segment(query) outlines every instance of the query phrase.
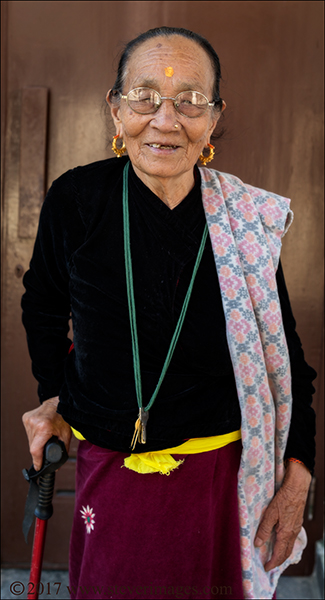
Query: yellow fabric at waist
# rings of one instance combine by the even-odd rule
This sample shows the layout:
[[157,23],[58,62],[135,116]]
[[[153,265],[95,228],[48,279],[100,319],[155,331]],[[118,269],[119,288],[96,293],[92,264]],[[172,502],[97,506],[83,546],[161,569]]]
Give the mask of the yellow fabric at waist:
[[[241,439],[241,429],[227,434],[200,438],[193,438],[188,440],[179,446],[158,451],[136,454],[132,454],[124,460],[124,466],[139,473],[144,474],[157,472],[164,474],[169,475],[171,471],[179,466],[184,460],[175,461],[171,454],[195,454],[209,451],[217,449],[237,440]],[[80,440],[86,440],[79,432],[72,428],[75,437]]]
[[86,439],[81,433],[76,430],[75,430],[72,426],[71,429],[74,435],[78,440],[85,441]]

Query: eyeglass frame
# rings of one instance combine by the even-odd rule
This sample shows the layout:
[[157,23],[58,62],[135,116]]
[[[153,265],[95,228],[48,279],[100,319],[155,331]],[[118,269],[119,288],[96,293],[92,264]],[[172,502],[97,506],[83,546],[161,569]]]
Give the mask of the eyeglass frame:
[[[144,87],[140,86],[129,91],[127,95],[120,94],[120,99],[126,99],[127,105],[128,103],[129,108],[138,114],[145,115],[154,114],[158,111],[162,104],[162,101],[169,99],[173,101],[173,104],[176,111],[183,116],[189,118],[198,118],[204,114],[205,114],[209,107],[215,106],[216,102],[209,102],[208,98],[201,92],[194,90],[186,90],[176,95],[176,97],[162,97],[159,92],[158,92],[152,88]],[[137,111],[131,107],[128,101],[128,97],[130,93],[140,89],[145,89],[150,90],[154,92],[158,95],[160,99],[160,103],[157,107],[153,112],[143,113]],[[192,116],[186,115],[179,110],[175,104],[175,102],[178,96],[187,92],[194,92],[201,95],[205,98],[207,102],[207,106],[205,110],[201,114],[196,116]]]

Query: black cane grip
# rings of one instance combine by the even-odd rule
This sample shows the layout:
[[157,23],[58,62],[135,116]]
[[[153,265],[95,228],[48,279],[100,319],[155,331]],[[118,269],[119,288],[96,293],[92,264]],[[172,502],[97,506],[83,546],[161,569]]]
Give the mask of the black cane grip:
[[[53,513],[52,501],[55,481],[55,471],[53,468],[57,469],[65,463],[68,457],[64,443],[55,436],[52,436],[45,445],[43,454],[44,454],[43,466],[41,470],[45,474],[41,474],[39,480],[39,497],[38,504],[35,510],[35,516],[43,520],[49,519]],[[45,467],[51,465],[50,473]]]
[[29,470],[23,468],[23,475],[27,481],[36,480],[40,477],[49,473],[55,472],[58,469],[68,460],[68,454],[64,442],[58,439],[57,436],[52,436],[44,446],[43,455],[43,463],[41,469],[37,472],[32,465]]
[[53,513],[52,501],[54,488],[55,476],[55,471],[59,469],[68,459],[68,455],[64,443],[55,436],[52,436],[44,446],[43,455],[43,463],[40,471],[35,471],[33,464],[29,470],[23,468],[23,474],[25,478],[29,483],[29,490],[26,501],[24,518],[23,523],[23,531],[26,543],[29,531],[32,524],[34,515],[40,519],[45,520],[49,519]]
[[64,453],[65,449],[64,443],[62,441],[58,440],[57,436],[52,436],[48,441],[45,446],[44,451],[44,460],[50,463],[59,463]]
[[54,487],[55,479],[55,471],[39,477],[39,496],[38,503],[35,509],[34,513],[37,518],[44,520],[48,520],[52,516],[53,512],[52,500],[53,496]]
[[65,463],[68,458],[68,455],[63,441],[59,440],[57,436],[52,436],[47,442],[44,447],[43,454],[43,462],[42,467],[39,472],[39,475],[47,474],[45,473],[53,472],[59,468]]

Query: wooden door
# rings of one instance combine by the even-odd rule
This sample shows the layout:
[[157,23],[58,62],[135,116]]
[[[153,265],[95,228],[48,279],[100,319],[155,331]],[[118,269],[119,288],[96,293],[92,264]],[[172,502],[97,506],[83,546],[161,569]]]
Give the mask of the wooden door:
[[[2,524],[3,547],[2,560],[5,566],[28,567],[32,542],[26,547],[21,530],[27,486],[20,471],[31,464],[21,418],[22,413],[37,406],[36,383],[32,378],[24,331],[21,324],[20,298],[23,292],[22,276],[28,267],[35,236],[38,216],[44,193],[54,179],[67,169],[111,156],[108,142],[115,133],[103,110],[106,91],[114,82],[118,54],[125,42],[153,26],[168,25],[193,29],[208,38],[219,53],[223,73],[222,96],[228,102],[224,122],[226,136],[219,144],[212,167],[235,174],[247,182],[292,198],[296,221],[284,241],[283,264],[294,311],[307,360],[319,373],[314,403],[319,423],[317,438],[316,494],[310,519],[306,524],[310,542],[302,562],[289,570],[296,574],[310,574],[313,565],[315,540],[322,537],[323,434],[322,429],[322,363],[323,299],[322,262],[323,258],[322,215],[322,83],[323,79],[322,48],[323,2],[301,2],[215,2],[197,1],[181,2],[93,1],[21,1],[2,2],[2,191],[3,195],[2,246]],[[50,522],[44,565],[51,568],[67,568],[69,535],[73,508],[76,441],[74,441],[69,462],[57,474],[53,516]]]

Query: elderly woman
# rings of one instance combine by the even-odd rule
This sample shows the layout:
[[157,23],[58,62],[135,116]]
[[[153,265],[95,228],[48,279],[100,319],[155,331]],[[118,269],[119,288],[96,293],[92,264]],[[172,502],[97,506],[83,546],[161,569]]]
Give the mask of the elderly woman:
[[[117,79],[107,97],[116,130],[112,145],[117,157],[70,170],[54,182],[45,199],[32,261],[24,280],[23,317],[42,406],[23,415],[35,468],[40,469],[44,444],[54,433],[69,446],[72,431],[81,440],[78,451],[75,514],[71,536],[70,583],[72,597],[147,598],[272,598],[280,574],[290,563],[298,561],[306,541],[301,522],[314,463],[314,412],[310,406],[315,372],[305,363],[279,261],[281,239],[293,218],[287,199],[245,184],[234,176],[195,166],[199,158],[204,166],[213,156],[211,137],[226,105],[219,95],[220,69],[218,55],[203,37],[187,30],[163,27],[146,32],[128,44],[120,60]],[[67,337],[70,313],[73,322],[74,344]]]

